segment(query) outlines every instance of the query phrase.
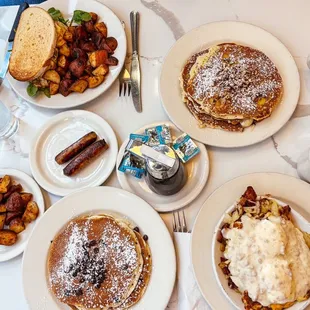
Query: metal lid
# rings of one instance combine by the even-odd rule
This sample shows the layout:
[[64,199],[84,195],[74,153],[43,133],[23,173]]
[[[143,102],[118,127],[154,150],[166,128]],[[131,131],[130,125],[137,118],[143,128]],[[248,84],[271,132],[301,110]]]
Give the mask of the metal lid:
[[179,167],[180,163],[178,158],[175,153],[174,150],[166,145],[157,145],[159,146],[154,146],[153,149],[171,158],[175,159],[175,162],[172,168],[170,168],[167,166],[150,158],[146,159],[147,168],[147,172],[152,176],[157,179],[162,180],[172,177],[177,171]]

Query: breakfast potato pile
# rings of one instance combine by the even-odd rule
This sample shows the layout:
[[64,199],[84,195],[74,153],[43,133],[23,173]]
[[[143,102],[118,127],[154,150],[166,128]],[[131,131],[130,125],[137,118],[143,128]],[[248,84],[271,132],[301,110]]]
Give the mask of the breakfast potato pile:
[[33,194],[24,192],[21,184],[12,184],[12,180],[10,176],[6,175],[0,179],[0,245],[10,246],[16,243],[17,239],[17,235],[21,232],[26,229],[26,224],[31,222],[35,220],[39,213],[39,209],[35,201],[33,201]]
[[113,56],[114,52],[118,45],[117,40],[113,37],[108,37],[108,30],[106,25],[103,21],[99,22],[97,13],[90,12],[91,19],[88,21],[82,21],[80,25],[72,26],[58,20],[55,21],[55,25],[57,34],[57,41],[54,56],[49,60],[48,69],[42,77],[35,80],[28,86],[37,88],[37,90],[41,90],[48,96],[57,94],[58,92],[64,96],[68,96],[72,92],[82,93],[88,88],[94,88],[102,84],[106,76],[109,72],[109,67],[118,65],[118,59]]

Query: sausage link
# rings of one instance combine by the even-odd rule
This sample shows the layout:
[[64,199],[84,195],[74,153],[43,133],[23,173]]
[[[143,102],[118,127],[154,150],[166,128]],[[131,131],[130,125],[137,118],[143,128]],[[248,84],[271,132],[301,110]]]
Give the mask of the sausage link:
[[55,157],[55,161],[60,165],[69,161],[70,160],[85,149],[90,145],[95,142],[97,138],[97,134],[96,133],[92,131],[85,135],[81,138],[62,151]]
[[85,167],[108,148],[108,146],[104,139],[103,139],[96,142],[91,145],[85,150],[71,161],[63,170],[64,174],[67,176],[71,176],[77,173]]

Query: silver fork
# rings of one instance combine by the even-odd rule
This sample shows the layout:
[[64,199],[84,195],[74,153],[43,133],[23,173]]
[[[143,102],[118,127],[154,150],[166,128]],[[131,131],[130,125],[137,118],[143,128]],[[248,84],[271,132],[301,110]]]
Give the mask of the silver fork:
[[174,211],[173,214],[173,231],[175,232],[179,232],[188,233],[187,225],[186,220],[185,214],[184,210],[180,211]]
[[[129,71],[124,67],[119,77],[119,97],[122,96],[122,89],[123,91],[123,96],[130,96],[131,88],[131,79]],[[127,95],[126,93],[127,91]]]

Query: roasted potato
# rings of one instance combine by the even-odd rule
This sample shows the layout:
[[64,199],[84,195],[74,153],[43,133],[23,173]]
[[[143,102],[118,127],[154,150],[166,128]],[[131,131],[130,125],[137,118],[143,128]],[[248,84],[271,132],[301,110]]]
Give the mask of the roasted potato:
[[56,70],[48,70],[48,72],[47,70],[43,76],[43,78],[47,80],[55,83],[58,84],[60,83],[60,76]]
[[60,84],[52,82],[51,82],[49,86],[49,90],[51,95],[54,95],[58,93],[59,87]]
[[94,88],[100,85],[104,80],[104,76],[92,76],[94,77],[89,77],[88,80],[88,87],[90,88]]
[[96,76],[102,76],[106,75],[109,71],[109,67],[105,64],[103,64],[101,65],[94,70],[92,72],[93,75]]
[[7,217],[6,215],[5,225],[9,225],[11,221],[15,218],[20,217],[23,215],[23,212],[8,212],[6,213]]
[[31,193],[23,192],[24,193],[20,193],[20,195],[22,199],[25,206],[26,206],[28,202],[32,200],[33,196]]
[[65,43],[66,45],[66,42],[63,37],[58,37],[56,43],[56,45],[58,48],[64,45]]
[[15,192],[11,194],[7,200],[6,205],[6,207],[7,211],[12,212],[22,212],[24,209],[24,202],[20,194],[16,192]]
[[69,95],[71,91],[69,89],[71,85],[72,85],[74,81],[69,79],[63,79],[60,83],[59,87],[59,91],[62,95],[66,97],[67,96]]
[[71,56],[76,59],[78,58],[82,58],[86,60],[88,59],[87,53],[80,48],[76,47],[74,48],[73,48],[71,52]]
[[59,53],[62,55],[67,56],[65,57],[69,57],[71,53],[71,51],[68,45],[66,44],[64,44],[64,46],[63,44],[59,50]]
[[69,26],[67,30],[68,31],[74,35],[75,31],[75,26]]
[[14,219],[10,222],[9,229],[17,234],[18,234],[24,230],[25,230],[25,225],[21,218],[16,218]]
[[80,80],[75,81],[71,86],[69,89],[70,91],[75,92],[83,93],[86,89],[88,87],[88,83],[87,80],[80,79]]
[[5,212],[4,214],[0,214],[0,231],[4,228],[6,216]]
[[92,42],[96,44],[94,45],[96,45],[98,49],[100,49],[101,43],[104,38],[103,34],[97,31],[96,31],[92,33]]
[[118,59],[116,57],[112,56],[111,56],[107,58],[105,62],[105,64],[109,65],[110,66],[117,66],[118,64]]
[[1,179],[0,186],[0,193],[7,193],[9,189],[11,182],[11,180],[10,176],[6,175]]
[[87,40],[88,38],[88,34],[83,26],[79,26],[75,27],[75,36],[77,40]]
[[67,58],[63,55],[59,55],[61,56],[58,59],[58,66],[64,68],[65,70],[69,67],[70,63]]
[[82,76],[86,67],[86,60],[83,58],[78,58],[71,62],[69,66],[69,70],[71,71],[74,76],[78,78]]
[[113,37],[109,37],[107,38],[106,39],[106,43],[113,52],[117,47],[118,45],[118,41]]
[[25,223],[29,223],[35,220],[37,217],[39,213],[39,209],[36,203],[37,202],[31,201],[29,202],[28,203],[26,209],[22,217],[23,222]]
[[90,53],[89,57],[89,61],[91,65],[91,66],[95,68],[100,66],[100,65],[105,63],[108,57],[108,54],[106,50],[100,50]]
[[94,24],[92,20],[85,22],[84,25],[85,28],[88,33],[93,33],[95,30]]
[[62,77],[64,77],[65,76],[67,72],[66,69],[65,69],[61,67],[57,67],[56,70],[58,74]]
[[67,31],[68,27],[63,23],[59,21],[56,21],[54,22],[57,35],[63,37],[65,32]]
[[8,192],[3,195],[3,199],[5,200],[8,199],[8,198],[12,193],[17,192],[18,192],[18,193],[22,191],[22,187],[21,184],[17,184],[13,185],[9,188]]
[[88,74],[82,76],[78,79],[80,80],[84,80],[88,81],[88,79],[90,76],[91,75],[86,75]]
[[0,204],[1,202],[2,201],[4,197],[2,196],[4,196],[1,192],[0,197]]
[[99,32],[106,38],[107,36],[107,27],[105,23],[103,22],[98,22],[100,23],[96,23],[94,27],[95,27],[95,29]]
[[7,209],[5,204],[0,204],[0,213],[8,212],[7,211]]
[[86,52],[93,52],[97,50],[97,49],[96,45],[92,42],[86,42],[82,44],[81,45],[81,49],[85,51]]
[[51,60],[48,60],[47,67],[48,65],[48,70],[55,70],[57,66],[56,60],[55,62],[53,59],[49,59]]
[[98,19],[98,15],[97,14],[93,12],[89,12],[89,14],[90,14],[92,19],[90,19],[94,22],[92,23],[96,23],[96,22]]
[[1,231],[0,232],[0,245],[10,246],[15,244],[17,240],[17,234],[15,232],[8,230],[3,230]]
[[55,48],[54,53],[51,59],[52,60],[56,63],[57,63],[58,55],[59,57],[59,52],[58,48]]
[[74,40],[74,32],[72,32],[68,29],[64,34],[63,39],[68,42],[73,42]]

